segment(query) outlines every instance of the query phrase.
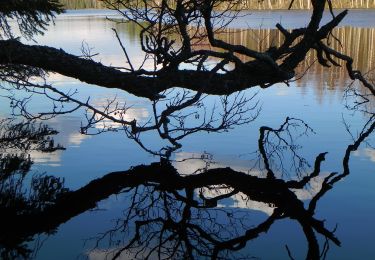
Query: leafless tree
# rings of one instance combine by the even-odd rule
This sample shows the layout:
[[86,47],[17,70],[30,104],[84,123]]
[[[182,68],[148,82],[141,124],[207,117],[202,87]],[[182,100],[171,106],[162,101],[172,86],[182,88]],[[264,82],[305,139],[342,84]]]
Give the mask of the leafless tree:
[[[284,42],[279,46],[269,46],[262,52],[221,41],[217,36],[231,21],[240,15],[235,9],[238,0],[178,0],[174,1],[102,0],[108,7],[120,13],[127,22],[131,21],[141,27],[140,39],[142,49],[154,64],[153,69],[137,68],[130,59],[119,35],[114,31],[116,39],[122,47],[126,60],[126,68],[114,68],[94,61],[89,51],[79,57],[51,47],[22,44],[14,35],[7,23],[9,18],[15,17],[24,35],[28,37],[43,30],[48,21],[55,16],[50,11],[61,12],[56,1],[39,1],[50,4],[45,10],[32,8],[36,13],[30,16],[24,15],[23,10],[12,7],[8,13],[0,3],[0,20],[2,33],[0,43],[0,76],[2,88],[8,89],[14,112],[30,119],[45,119],[84,108],[87,112],[87,123],[82,126],[82,132],[89,134],[96,124],[109,121],[117,123],[118,127],[106,126],[102,131],[116,131],[121,128],[147,151],[167,158],[181,146],[181,139],[198,131],[215,132],[225,131],[236,125],[250,123],[258,114],[256,103],[237,92],[259,85],[265,89],[279,82],[290,83],[297,67],[310,51],[314,51],[320,64],[324,66],[338,65],[336,59],[345,61],[349,77],[359,81],[373,95],[375,91],[372,82],[352,67],[353,59],[328,46],[327,40],[335,40],[332,31],[347,14],[346,10],[334,15],[330,0],[312,0],[312,15],[307,26],[288,31],[279,24],[275,26],[284,34]],[[8,210],[1,224],[1,243],[18,245],[39,232],[51,233],[61,224],[79,214],[95,207],[97,202],[117,193],[128,193],[132,202],[124,217],[114,229],[104,234],[103,239],[124,228],[133,236],[124,242],[113,255],[114,259],[126,251],[140,258],[159,256],[194,258],[199,257],[224,258],[245,247],[248,241],[267,231],[275,221],[284,218],[294,219],[302,229],[308,242],[307,259],[317,259],[325,256],[330,241],[340,246],[339,239],[314,216],[318,200],[340,180],[349,174],[349,157],[371,133],[375,126],[373,121],[368,122],[361,133],[346,150],[343,160],[344,169],[341,174],[333,173],[324,178],[321,188],[306,207],[293,191],[302,189],[321,173],[320,168],[327,153],[318,154],[311,172],[303,175],[301,169],[308,168],[306,160],[298,155],[292,134],[292,127],[302,126],[302,134],[312,131],[302,120],[287,118],[279,128],[261,127],[258,144],[259,159],[267,173],[266,179],[227,168],[206,168],[195,174],[183,176],[165,159],[153,164],[136,166],[126,171],[110,173],[75,191],[66,191],[59,179],[44,179],[35,185],[36,198],[41,195],[39,187],[49,195],[46,200],[28,200],[20,196],[22,203],[21,212]],[[88,83],[110,88],[118,88],[151,101],[153,116],[146,122],[128,121],[125,116],[129,106],[110,99],[102,108],[92,105],[89,100],[79,100],[73,91],[63,91],[44,81],[47,72],[56,72]],[[218,206],[223,199],[239,195],[248,200],[261,202],[274,206],[274,212],[257,227],[249,227],[245,217]],[[285,146],[292,155],[296,180],[279,179],[275,171],[290,172],[282,165],[275,166],[275,160],[282,157],[281,145]],[[153,151],[142,142],[141,134],[151,130],[156,131],[161,138],[169,141],[169,146]],[[26,104],[37,94],[45,95],[52,103],[51,111],[32,113]],[[217,117],[203,104],[206,95],[221,95],[220,105],[222,113]],[[43,136],[36,144],[42,143],[41,148],[48,151],[57,148]],[[333,16],[327,24],[320,25],[326,5]],[[240,224],[235,226],[221,224],[218,220],[219,214],[226,214],[229,223]],[[15,90],[25,90],[31,95],[21,99],[15,94]],[[15,168],[17,172],[30,166],[25,160]],[[322,248],[317,239],[318,234],[327,239]],[[11,137],[21,140],[23,128],[19,127],[19,134]],[[172,94],[175,87],[182,87],[182,91]],[[136,226],[132,234],[130,229],[132,222]],[[206,48],[196,48],[204,41]],[[204,190],[212,191],[213,196],[208,196]],[[368,96],[357,95],[365,101]],[[215,61],[212,66],[207,61]]]
[[[347,14],[347,10],[334,14],[330,0],[312,0],[312,15],[307,27],[285,30],[280,23],[276,25],[285,38],[279,46],[265,46],[264,51],[257,51],[243,46],[230,44],[219,39],[218,35],[241,13],[236,9],[240,1],[236,0],[204,0],[200,1],[184,0],[168,1],[122,0],[118,1],[102,0],[103,4],[119,13],[123,19],[115,22],[132,22],[141,28],[139,36],[141,47],[145,55],[145,61],[150,60],[154,63],[153,69],[146,70],[142,65],[138,68],[131,61],[119,34],[114,28],[114,36],[122,48],[126,62],[123,68],[110,67],[94,61],[88,47],[83,48],[83,56],[79,57],[51,47],[26,45],[13,38],[10,26],[3,27],[3,31],[9,37],[0,41],[0,79],[4,82],[2,86],[10,91],[9,97],[15,114],[20,114],[28,118],[48,119],[53,116],[69,113],[82,108],[86,110],[87,122],[82,125],[81,132],[87,134],[96,134],[103,131],[124,131],[128,137],[135,140],[142,148],[154,154],[169,157],[171,153],[181,147],[181,139],[190,134],[201,131],[225,131],[236,125],[248,123],[255,119],[259,111],[252,97],[248,98],[237,91],[260,85],[263,89],[279,82],[288,83],[294,76],[297,67],[310,51],[314,51],[321,66],[339,66],[337,60],[345,60],[350,79],[358,80],[374,95],[374,88],[372,83],[366,76],[352,67],[353,59],[330,47],[329,42],[337,40],[332,31]],[[47,72],[56,72],[88,83],[110,88],[118,88],[138,96],[150,98],[153,115],[144,122],[127,119],[128,105],[111,98],[101,108],[89,101],[77,99],[75,90],[64,91],[47,83],[45,77]],[[47,22],[53,18],[54,14],[36,9],[37,20],[33,21],[22,15],[22,11],[14,7],[15,11],[11,13],[3,11],[2,16],[5,26],[8,17],[22,17],[20,25],[23,29],[28,20],[33,29],[27,31],[31,35],[44,29]],[[151,148],[142,142],[141,134],[148,131],[155,131],[168,144],[157,150]],[[51,110],[34,113],[27,107],[35,95],[45,95],[51,103]],[[211,94],[222,95],[220,105],[222,113],[218,115],[212,112],[218,107],[206,108],[204,98]],[[332,17],[328,23],[321,25],[324,11],[330,12]],[[15,90],[24,90],[29,95],[21,98]],[[61,11],[51,0],[51,11]],[[99,131],[93,131],[99,123],[103,126]],[[176,95],[175,87],[183,88]],[[39,77],[39,83],[35,81],[35,77]],[[187,126],[187,122],[196,124]]]
[[[329,47],[325,40],[335,40],[332,31],[342,20],[347,15],[347,10],[335,15],[332,9],[330,0],[312,0],[312,15],[306,27],[298,28],[288,31],[279,24],[275,25],[284,35],[284,42],[279,46],[274,46],[262,52],[257,51],[238,45],[233,45],[218,39],[215,35],[239,14],[233,9],[238,1],[232,0],[216,0],[194,1],[183,0],[171,1],[116,1],[104,0],[103,2],[110,8],[117,10],[126,20],[134,22],[141,26],[141,46],[144,52],[151,55],[157,65],[154,70],[148,71],[142,68],[137,69],[129,59],[127,71],[119,70],[93,61],[68,54],[64,51],[44,46],[29,46],[13,40],[1,40],[0,64],[26,65],[62,74],[89,83],[111,88],[119,88],[133,94],[154,100],[159,98],[159,93],[175,86],[211,94],[228,94],[257,85],[268,87],[277,82],[287,82],[293,78],[295,69],[311,50],[315,51],[318,60],[323,66],[338,65],[335,59],[344,60],[350,77],[354,80],[358,79],[374,94],[374,89],[372,84],[358,71],[352,68],[352,59]],[[321,26],[322,17],[327,4],[332,15],[331,21]],[[208,48],[198,49],[193,46],[202,41],[208,42]],[[214,57],[217,61],[214,66],[209,67],[204,64],[206,60]],[[185,63],[192,65],[191,69],[183,69],[179,66]],[[245,55],[251,61],[242,61],[237,55]],[[125,55],[127,46],[123,46]]]

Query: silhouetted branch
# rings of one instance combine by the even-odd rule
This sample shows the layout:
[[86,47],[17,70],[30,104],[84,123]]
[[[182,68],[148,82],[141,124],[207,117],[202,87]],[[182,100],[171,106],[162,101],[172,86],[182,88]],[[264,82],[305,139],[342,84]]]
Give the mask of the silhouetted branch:
[[[271,48],[264,52],[259,52],[243,46],[230,44],[216,38],[215,34],[224,28],[239,14],[232,9],[238,1],[230,0],[188,1],[162,1],[158,3],[154,1],[116,1],[106,0],[105,3],[129,21],[136,23],[141,29],[140,35],[142,48],[145,53],[152,56],[161,67],[157,67],[152,71],[147,71],[143,69],[136,70],[127,56],[127,61],[130,65],[130,71],[126,72],[89,60],[65,53],[64,51],[44,46],[28,46],[16,41],[0,41],[0,64],[18,64],[41,68],[45,70],[59,73],[88,83],[110,88],[119,88],[135,95],[155,100],[159,98],[158,93],[176,86],[209,94],[228,94],[255,86],[268,87],[277,82],[287,82],[293,78],[295,69],[311,49],[316,49],[318,61],[323,65],[333,64],[338,65],[331,56],[347,61],[349,74],[352,79],[358,79],[369,89],[375,89],[358,72],[352,69],[350,60],[343,54],[324,45],[321,41],[329,38],[333,29],[338,25],[347,14],[346,10],[336,15],[332,15],[332,20],[324,25],[320,26],[325,4],[331,1],[312,1],[313,12],[307,27],[287,31],[280,24],[276,25],[286,38],[279,48]],[[221,48],[220,52],[210,49],[195,50],[191,47],[205,39],[208,41],[211,47]],[[216,70],[207,68],[204,64],[209,57],[218,58]],[[185,70],[179,69],[179,64],[193,64],[198,61],[198,66],[194,65],[195,69]],[[253,60],[244,63],[235,55],[244,55]],[[224,68],[224,64],[234,64],[234,69],[228,70]],[[225,7],[222,11],[216,11],[215,7]]]

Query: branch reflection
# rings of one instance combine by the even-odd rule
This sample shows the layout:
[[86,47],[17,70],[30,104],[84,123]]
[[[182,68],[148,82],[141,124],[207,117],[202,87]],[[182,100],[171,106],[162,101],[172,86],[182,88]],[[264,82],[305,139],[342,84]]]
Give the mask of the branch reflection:
[[[1,223],[1,253],[3,258],[10,258],[15,255],[27,256],[31,250],[25,245],[34,235],[42,233],[52,234],[63,223],[95,207],[99,201],[103,200],[114,194],[122,194],[127,197],[130,205],[125,208],[123,217],[117,220],[115,226],[96,238],[96,246],[89,254],[102,253],[113,259],[122,258],[142,259],[155,258],[173,258],[196,259],[201,258],[224,259],[243,258],[247,259],[252,256],[242,253],[249,242],[264,234],[271,229],[272,225],[282,219],[290,219],[300,227],[306,239],[308,247],[306,254],[306,259],[317,259],[324,258],[331,242],[339,247],[340,241],[335,235],[335,229],[331,230],[325,226],[324,222],[315,216],[318,201],[340,180],[349,174],[349,158],[375,129],[375,121],[371,118],[355,141],[347,147],[343,160],[344,168],[342,174],[334,173],[322,177],[321,166],[327,153],[317,155],[310,173],[304,175],[300,167],[295,167],[289,176],[294,174],[297,178],[286,178],[285,174],[274,174],[281,169],[274,158],[281,158],[283,151],[290,151],[296,160],[296,165],[303,165],[306,160],[297,154],[295,140],[290,129],[301,127],[303,133],[311,130],[302,120],[287,118],[279,128],[261,127],[258,145],[260,157],[267,172],[266,177],[256,176],[228,168],[214,168],[208,167],[187,175],[180,174],[172,162],[164,158],[158,163],[136,166],[126,171],[113,172],[92,181],[78,190],[70,191],[65,188],[61,179],[44,175],[33,177],[30,185],[25,183],[25,175],[29,169],[27,159],[16,167],[3,163],[1,179],[1,208],[5,218]],[[267,205],[271,210],[263,221],[255,222],[251,214],[251,207],[238,208],[225,206],[230,198],[243,201],[243,205],[251,205],[253,201]],[[322,181],[320,187],[307,203],[297,196],[298,192],[303,190],[319,177]],[[36,147],[54,132],[38,132],[39,128],[29,132],[43,136],[36,143]],[[21,191],[28,185],[31,192],[28,198]],[[22,147],[30,147],[27,142],[36,138],[25,139]],[[291,258],[293,254],[288,247],[286,252]]]
[[52,136],[58,132],[45,125],[28,122],[19,122],[9,119],[0,120],[0,210],[3,220],[0,225],[0,255],[2,259],[29,258],[31,251],[25,243],[31,239],[34,234],[18,232],[13,233],[13,230],[18,230],[17,226],[19,223],[12,221],[15,216],[30,215],[42,212],[56,201],[56,199],[66,191],[62,179],[56,177],[39,174],[35,174],[28,176],[33,162],[30,156],[30,152],[34,151],[45,152],[53,152],[57,150],[63,150],[64,148],[58,144],[56,145]]

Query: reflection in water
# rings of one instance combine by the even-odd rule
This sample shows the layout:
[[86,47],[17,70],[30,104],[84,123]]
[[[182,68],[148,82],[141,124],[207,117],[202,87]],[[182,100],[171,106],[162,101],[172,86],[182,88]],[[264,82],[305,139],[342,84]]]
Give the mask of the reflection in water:
[[[137,107],[133,105],[129,105],[125,104],[125,100],[120,100],[116,97],[106,96],[108,97],[94,99],[93,102],[94,107],[101,108],[105,108],[112,100],[123,104],[121,106],[127,107],[125,113],[118,113],[117,111],[109,113],[109,115],[119,121],[123,120],[130,121],[136,120],[138,123],[145,124],[149,120],[150,114],[148,110],[144,107]],[[94,127],[98,129],[103,129],[103,130],[111,128],[117,129],[122,127],[121,123],[115,122],[106,118],[101,120],[101,115],[95,114],[95,122],[96,122]]]
[[63,194],[66,190],[63,186],[63,181],[59,178],[45,175],[35,174],[32,176],[27,176],[33,163],[29,153],[36,152],[50,153],[59,150],[65,149],[59,145],[55,145],[54,140],[51,136],[56,135],[56,131],[44,125],[39,125],[27,122],[16,123],[8,119],[0,121],[0,210],[2,217],[0,239],[0,255],[2,259],[29,258],[32,251],[28,249],[27,242],[33,237],[29,235],[12,234],[17,228],[17,222],[13,222],[13,217],[21,215],[31,215],[36,212],[40,212],[53,203],[59,195]]
[[[59,16],[55,27],[50,28],[51,32],[58,31],[56,37],[50,40],[49,45],[60,44],[55,47],[63,47],[67,46],[69,51],[75,53],[80,50],[82,40],[88,43],[89,46],[94,48],[92,52],[99,52],[101,55],[99,61],[103,61],[114,66],[119,66],[123,65],[125,58],[120,54],[121,50],[115,41],[111,28],[115,28],[119,33],[135,65],[140,66],[139,62],[143,61],[139,44],[139,34],[141,29],[133,23],[112,23],[104,18],[97,18],[95,13],[84,19],[80,16]],[[353,26],[338,27],[334,29],[333,34],[341,43],[331,38],[331,45],[333,48],[341,51],[354,59],[354,67],[360,69],[365,72],[374,67],[375,53],[374,49],[375,35],[375,28],[365,26],[371,26],[371,24],[362,24],[360,19],[349,18],[348,24],[353,23]],[[223,31],[217,37],[232,44],[237,44],[246,46],[255,50],[264,51],[272,46],[278,46],[283,42],[283,37],[279,30],[275,29],[263,29],[262,22],[257,18],[259,14],[244,13],[250,22],[253,15],[257,23],[260,28],[247,29],[248,26],[245,17],[242,29],[227,29]],[[315,58],[313,54],[306,60],[301,72],[306,68],[310,66]],[[69,38],[75,38],[79,39],[76,46],[71,50],[68,42]],[[332,68],[328,71],[336,71],[340,73],[340,76],[345,76],[342,69]],[[287,15],[293,15],[293,13],[282,13],[286,23],[293,19],[288,19]],[[49,38],[49,31],[46,35],[36,39],[43,42],[43,41]],[[373,15],[359,12],[352,14],[356,16],[369,16]],[[200,42],[201,46],[194,46],[197,48],[209,46],[203,42]],[[276,19],[271,28],[274,28],[276,23],[281,21]],[[319,66],[313,66],[318,68],[322,71],[327,70]],[[231,26],[238,27],[235,20]],[[118,53],[114,53],[114,48],[118,48]],[[300,24],[293,24],[297,28]],[[121,20],[121,15],[117,18]],[[91,15],[83,13],[82,15]],[[103,42],[105,38],[107,42]],[[79,55],[83,53],[76,53]]]
[[[162,139],[169,141],[176,151],[180,146],[179,138],[191,133],[186,133],[179,131],[179,125],[198,121],[200,131],[205,132],[220,126],[223,131],[231,126],[225,122],[214,125],[213,122],[218,122],[221,118],[210,118],[201,116],[211,113],[201,109],[200,113],[188,110],[188,113],[182,114],[177,114],[183,110],[172,111],[165,105],[169,102],[175,103],[174,106],[183,104],[187,101],[192,102],[198,107],[203,97],[198,94],[194,96],[192,94],[187,98],[179,98],[186,94],[180,93],[180,97],[176,96],[162,100],[164,107],[159,105],[157,111],[160,112],[155,119],[151,109],[148,110],[143,107],[126,107],[121,111],[117,106],[107,107],[106,100],[94,100],[93,106],[103,108],[101,111],[107,115],[107,118],[103,117],[99,111],[94,111],[92,120],[89,115],[89,121],[87,125],[82,127],[82,132],[89,133],[88,130],[98,130],[100,131],[113,130],[117,131],[122,126],[140,123],[142,127],[134,127],[126,134],[139,143],[139,135],[150,127],[159,131]],[[314,88],[321,101],[326,93],[325,89],[335,90],[339,85],[341,90],[342,86],[346,86],[349,81],[347,74],[344,68],[334,68],[324,69],[319,65],[314,63],[315,55],[310,55],[299,68],[299,75],[304,75],[303,80],[297,81],[296,86],[305,87],[306,82],[314,82],[317,87]],[[372,48],[372,43],[371,41],[374,37],[374,28],[358,28],[347,27],[338,29],[335,33],[336,37],[343,43],[345,53],[356,57],[354,66],[357,66],[364,71],[368,70],[373,66],[374,52],[369,55],[364,51]],[[223,39],[233,44],[240,44],[255,49],[260,49],[261,47],[268,48],[272,46],[279,45],[282,40],[281,34],[275,30],[243,30],[229,29],[220,35]],[[139,33],[139,29],[133,24],[125,23],[127,24],[119,24],[116,28],[122,36],[128,40],[127,46],[138,38],[134,37]],[[234,108],[231,115],[245,109],[245,102],[234,102]],[[173,125],[174,127],[165,132],[164,123],[166,119],[174,121],[169,126]],[[251,121],[256,118],[256,114],[247,119],[242,118],[242,122],[231,124],[236,125]],[[115,64],[120,64],[123,57],[119,55]],[[333,38],[331,44],[336,44],[335,48],[341,48]],[[304,73],[308,67],[311,70],[305,76]],[[148,151],[152,149],[146,144],[143,144]],[[354,38],[361,40],[353,40],[353,33],[358,36]],[[153,150],[154,154],[161,154],[160,152]],[[362,50],[358,54],[354,55],[357,50]],[[113,45],[109,43],[104,45],[109,46]],[[198,127],[193,127],[195,132]],[[201,47],[197,44],[196,48]],[[362,62],[359,64],[358,59]]]
[[[353,66],[364,72],[374,69],[375,65],[375,53],[374,49],[375,35],[375,28],[343,27],[334,29],[333,34],[339,41],[332,38],[330,44],[332,48],[339,50],[353,58]],[[255,50],[264,51],[273,46],[279,46],[283,41],[283,37],[279,30],[273,29],[228,29],[222,32],[219,37],[224,40],[233,44],[243,45]],[[297,71],[297,79],[309,68],[309,72],[305,76],[310,80],[317,82],[316,87],[327,85],[329,89],[345,88],[350,80],[345,69],[344,62],[337,61],[342,67],[332,67],[328,69],[317,63],[315,54],[310,53],[305,60],[301,64]],[[307,81],[305,77],[296,84],[300,84]],[[324,94],[320,91],[319,95]],[[208,48],[205,44],[204,48]]]
[[[308,245],[305,254],[310,260],[325,256],[331,242],[338,244],[340,237],[333,228],[319,220],[315,213],[318,201],[340,180],[349,174],[349,160],[351,155],[372,132],[375,126],[371,119],[352,144],[347,147],[342,163],[344,167],[342,174],[332,174],[320,169],[326,153],[316,156],[315,162],[311,167],[298,153],[297,137],[309,129],[301,120],[288,118],[278,129],[274,123],[269,123],[259,129],[258,152],[255,157],[245,162],[223,162],[215,164],[209,154],[178,154],[173,162],[164,159],[157,163],[135,166],[126,171],[109,173],[74,191],[65,189],[61,179],[44,175],[25,178],[32,160],[37,160],[34,149],[24,150],[20,159],[12,159],[2,164],[0,186],[2,194],[0,206],[3,220],[0,224],[0,251],[4,259],[22,255],[28,258],[33,244],[26,242],[41,233],[52,234],[62,224],[96,207],[98,202],[118,193],[128,198],[123,206],[124,214],[113,227],[107,229],[94,240],[98,244],[85,254],[91,259],[100,259],[116,256],[123,259],[134,258],[144,259],[148,255],[155,258],[169,257],[176,258],[208,258],[216,256],[231,258],[249,257],[248,242],[262,236],[282,219],[290,219],[303,231]],[[317,88],[327,85],[331,88],[342,87],[347,81],[346,73],[338,68],[326,70],[313,66],[304,79],[318,81]],[[370,47],[374,34],[372,29],[339,28],[337,34],[345,46],[361,46],[368,43]],[[241,36],[230,37],[229,41],[237,41],[246,45],[264,41],[271,46],[278,41],[268,39],[281,37],[272,30],[247,30],[232,34]],[[63,144],[79,144],[83,135],[73,134],[70,125],[62,133]],[[127,110],[133,114],[125,119],[142,121],[149,113],[143,108],[134,107]],[[359,67],[372,68],[370,54],[362,52],[365,62],[356,61]],[[137,35],[134,25],[120,25],[125,35]],[[300,74],[314,61],[312,55],[301,68]],[[367,148],[360,151],[372,158],[374,150]],[[349,53],[366,49],[363,47],[354,47],[344,51]],[[47,142],[42,150],[53,151],[52,146]],[[293,250],[287,248],[284,253],[294,257]],[[301,132],[287,132],[296,126]],[[180,124],[175,124],[180,131],[186,131]],[[358,41],[349,41],[354,33]],[[328,217],[320,212],[319,219]],[[266,213],[261,215],[264,219],[259,219],[259,211]],[[4,132],[9,132],[3,123]],[[196,160],[185,160],[193,156]],[[59,123],[50,120],[51,125]],[[282,230],[288,234],[292,230]],[[105,105],[101,99],[98,103]],[[344,225],[342,229],[350,228]]]
[[[239,2],[238,8],[245,9],[262,9],[266,10],[279,9],[287,9],[291,3],[289,1],[279,0],[266,0],[258,1],[244,0]],[[104,4],[98,0],[58,0],[68,9],[96,8],[104,8],[106,4]],[[374,2],[370,0],[352,1],[347,0],[345,1],[332,1],[334,8],[374,8],[375,6]],[[307,0],[294,0],[293,3],[292,9],[311,9],[311,1]],[[156,0],[155,3],[161,3],[161,0]]]
[[[332,37],[329,45],[334,49],[339,50],[343,53],[353,58],[353,67],[364,72],[371,72],[375,67],[375,28],[351,27],[339,27],[334,29],[333,34],[336,39]],[[319,100],[323,100],[323,95],[327,95],[326,90],[343,92],[351,81],[345,68],[344,61],[337,61],[341,67],[333,67],[327,68],[320,65],[317,61],[316,53],[310,53],[296,70],[296,85],[303,88],[308,87],[305,82],[314,82],[314,89]],[[217,37],[232,44],[243,45],[251,49],[260,51],[264,51],[273,46],[280,46],[284,39],[279,30],[275,29],[223,29]],[[116,29],[126,38],[133,42],[138,40],[139,29],[135,24],[129,23],[115,25]],[[202,41],[192,47],[196,49],[202,48],[207,49],[210,45]],[[308,74],[305,70],[309,70]]]
[[[142,62],[144,56],[139,47],[139,37],[140,28],[135,25],[130,23],[114,24],[104,19],[92,17],[88,19],[68,18],[62,16],[56,24],[56,27],[51,27],[51,32],[56,31],[54,34],[49,35],[49,33],[43,38],[37,40],[40,41],[47,40],[49,45],[58,43],[57,48],[68,46],[68,50],[79,55],[81,41],[85,40],[89,45],[94,48],[93,52],[98,52],[102,55],[93,58],[103,63],[114,66],[124,66],[125,60],[118,45],[113,43],[114,37],[110,27],[116,28],[129,52],[131,59],[137,68]],[[319,100],[323,100],[328,94],[327,89],[333,94],[337,91],[340,95],[350,81],[344,67],[337,67],[325,68],[317,64],[316,59],[316,55],[310,54],[301,65],[297,69],[297,78],[303,75],[302,79],[295,82],[296,85],[300,87],[302,92],[306,92],[310,86],[314,90]],[[342,46],[332,38],[331,45],[336,49],[340,50],[354,58],[354,67],[366,72],[374,69],[375,55],[374,47],[375,37],[375,28],[345,27],[335,28],[334,34],[341,42]],[[282,36],[278,30],[270,29],[253,29],[249,30],[245,29],[228,29],[219,35],[220,38],[234,44],[241,44],[259,50],[263,50],[272,46],[279,45],[282,41]],[[66,40],[71,38],[79,39],[72,48],[72,43]],[[145,68],[149,69],[153,66],[151,60]],[[304,73],[308,67],[310,72]],[[194,48],[201,48],[203,47],[198,45]],[[204,48],[208,48],[205,44]]]
[[367,147],[365,148],[360,150],[355,153],[355,156],[359,156],[364,157],[373,162],[375,162],[375,149],[372,147]]
[[[78,131],[78,129],[81,123],[81,118],[72,116],[68,117],[56,118],[48,120],[48,124],[54,129],[58,129],[59,134],[53,138],[56,142],[67,148],[79,147],[84,140],[89,138],[89,136],[80,134]],[[37,150],[28,151],[33,162],[44,165],[55,166],[53,167],[61,166],[61,157],[63,153],[59,150],[47,153]]]
[[[258,163],[254,160],[249,160],[234,158],[229,159],[227,158],[219,158],[217,162],[213,160],[212,155],[181,152],[176,154],[173,164],[174,167],[180,175],[188,175],[194,173],[200,172],[203,170],[219,168],[224,168],[230,166],[231,169],[237,172],[242,172],[256,177],[263,178],[267,175],[264,172],[264,165],[262,166],[263,170],[249,166]],[[269,215],[271,215],[274,209],[271,205],[256,201],[249,201],[243,200],[243,194],[236,194],[231,197],[232,201],[226,202],[225,206],[230,207],[241,208],[261,211]],[[320,175],[312,179],[309,184],[302,189],[293,190],[299,200],[309,200],[318,193],[327,174],[321,173]],[[212,194],[218,190],[203,190],[204,195],[209,194],[209,198],[214,196]],[[283,178],[285,179],[291,176],[283,176],[279,174],[278,178]],[[283,156],[287,157],[287,152],[289,151],[283,150]],[[307,171],[302,174],[307,175]],[[275,162],[274,167],[277,166]],[[224,206],[223,204],[218,206]]]
[[[247,249],[248,242],[257,238],[272,228],[273,224],[283,219],[290,219],[300,226],[308,245],[306,255],[306,259],[317,259],[326,255],[330,242],[340,246],[340,240],[325,226],[324,222],[315,217],[317,202],[339,181],[349,174],[349,158],[374,130],[375,124],[373,120],[368,121],[358,138],[347,148],[342,162],[345,170],[340,174],[332,173],[325,176],[321,173],[321,165],[325,158],[326,153],[322,153],[317,156],[311,170],[303,173],[305,159],[299,156],[296,149],[298,133],[291,130],[299,127],[303,133],[309,128],[302,120],[288,118],[277,128],[262,126],[259,130],[258,150],[259,168],[246,173],[226,167],[209,167],[211,158],[207,156],[201,156],[206,165],[197,170],[191,169],[189,174],[182,175],[168,160],[164,159],[157,163],[136,166],[126,171],[113,172],[94,180],[76,191],[67,191],[60,179],[44,175],[33,177],[29,185],[24,177],[30,169],[22,165],[26,162],[31,163],[25,155],[16,168],[14,164],[2,163],[1,174],[1,204],[3,220],[0,224],[1,232],[0,241],[2,258],[10,258],[17,256],[29,257],[32,252],[26,242],[38,233],[51,234],[63,223],[91,209],[95,208],[98,202],[112,195],[121,193],[129,203],[124,210],[123,216],[115,222],[115,226],[94,238],[96,246],[86,254],[91,260],[106,257],[122,259],[173,258],[181,259],[212,258],[237,259],[241,257],[247,259],[252,256]],[[24,141],[16,143],[20,135],[9,135],[7,127],[3,124],[3,133],[0,139],[2,145],[22,149],[26,152],[32,149],[30,142],[38,149],[52,151],[56,149],[47,136],[55,132],[35,130],[22,132]],[[280,162],[285,153],[290,153],[294,161],[299,163],[287,173],[281,173]],[[262,221],[250,209],[254,208],[268,213]],[[313,190],[309,197],[303,196],[305,188],[311,186]],[[293,253],[287,246],[285,253],[292,257]],[[24,190],[30,190],[29,196],[25,196]],[[231,207],[232,202],[236,201],[236,207]],[[320,237],[325,238],[325,242],[321,243]],[[264,172],[263,176],[259,176],[258,172]]]

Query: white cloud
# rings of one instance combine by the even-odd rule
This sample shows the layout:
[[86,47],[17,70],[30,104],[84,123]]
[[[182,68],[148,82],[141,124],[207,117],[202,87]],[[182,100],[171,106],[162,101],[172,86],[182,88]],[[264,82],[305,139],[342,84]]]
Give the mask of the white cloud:
[[[176,161],[181,161],[174,163],[174,166],[180,174],[187,175],[192,174],[197,170],[205,168],[206,164],[201,158],[201,154],[195,153],[182,152],[176,154]],[[272,214],[275,208],[274,206],[266,203],[250,200],[242,193],[239,193],[231,197],[232,201],[228,204],[223,205],[223,204],[217,205],[223,207],[233,207],[256,210],[261,211],[269,215]],[[252,171],[249,173],[249,167],[247,167],[248,161],[244,160],[234,160],[230,158],[222,158],[223,160],[211,164],[207,167],[208,169],[215,168],[229,167],[236,171],[247,173],[251,174],[253,176],[264,177],[262,173],[258,171]],[[327,174],[323,174],[314,178],[313,178],[305,188],[301,189],[292,190],[300,200],[308,200],[312,198],[320,191],[323,180]],[[203,189],[203,195],[208,198],[217,196],[223,194],[229,193],[231,191],[220,189]]]

